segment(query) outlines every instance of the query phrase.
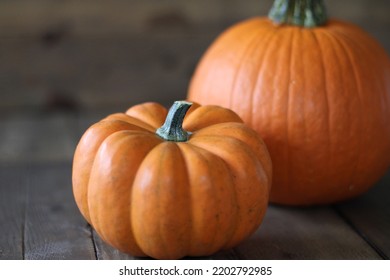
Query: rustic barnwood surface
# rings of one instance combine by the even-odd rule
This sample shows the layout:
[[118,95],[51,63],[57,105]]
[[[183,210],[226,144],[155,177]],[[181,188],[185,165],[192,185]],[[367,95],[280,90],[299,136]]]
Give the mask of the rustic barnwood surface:
[[[137,1],[111,0],[60,1],[44,0],[20,0],[16,1],[0,1],[0,259],[135,259],[106,245],[81,216],[74,201],[71,186],[71,166],[74,149],[83,132],[93,123],[113,112],[122,111],[136,103],[154,100],[168,106],[174,100],[184,98],[190,77],[199,58],[214,38],[231,24],[249,17],[265,14],[273,1],[246,0],[149,0]],[[372,190],[357,199],[334,205],[306,208],[298,208],[270,205],[263,223],[256,233],[236,248],[219,252],[205,259],[389,259],[390,252],[390,171]],[[347,0],[343,1],[327,0],[328,10],[331,16],[345,19],[360,25],[380,41],[390,54],[390,1]]]

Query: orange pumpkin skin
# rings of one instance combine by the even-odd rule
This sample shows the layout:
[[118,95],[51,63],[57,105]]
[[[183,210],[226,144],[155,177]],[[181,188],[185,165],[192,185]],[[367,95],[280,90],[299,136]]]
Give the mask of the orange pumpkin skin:
[[390,64],[388,55],[376,41],[358,27],[338,20],[330,20],[325,26],[312,28],[275,24],[267,18],[253,18],[238,24],[225,31],[209,48],[200,62],[190,83],[188,99],[205,104],[216,104],[233,109],[251,127],[259,133],[267,145],[273,161],[274,173],[270,202],[291,205],[304,205],[332,203],[354,197],[368,190],[388,169],[390,162]]
[[73,190],[76,202],[85,219],[91,224],[103,240],[122,251],[137,256],[149,256],[160,259],[175,259],[187,256],[198,256],[209,255],[221,249],[233,247],[254,232],[263,219],[268,202],[271,182],[272,165],[267,148],[256,132],[244,125],[239,117],[233,111],[215,106],[200,106],[194,103],[184,119],[183,128],[193,133],[187,142],[166,141],[155,134],[156,129],[163,124],[168,110],[156,103],[145,103],[131,108],[125,113],[111,115],[90,127],[82,137],[75,151],[73,166]]

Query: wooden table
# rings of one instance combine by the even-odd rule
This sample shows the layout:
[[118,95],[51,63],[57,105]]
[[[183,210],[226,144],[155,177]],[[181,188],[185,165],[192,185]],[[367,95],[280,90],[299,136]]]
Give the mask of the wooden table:
[[[0,259],[132,259],[132,256],[121,253],[102,242],[101,240],[81,216],[74,202],[71,183],[71,161],[74,149],[82,132],[92,122],[101,118],[99,114],[51,113],[22,113],[9,116],[0,123],[0,152],[4,161],[0,167]],[[390,255],[390,171],[372,190],[359,198],[348,202],[323,207],[301,208],[282,207],[271,205],[268,210],[264,222],[254,235],[234,249],[220,252],[210,257],[212,259],[388,259]]]
[[[154,0],[136,1],[104,0],[78,1],[21,0],[0,2],[0,259],[132,259],[130,255],[123,254],[103,243],[81,216],[74,202],[71,185],[71,163],[76,144],[87,127],[110,113],[124,110],[131,105],[152,100],[168,105],[174,100],[184,98],[191,73],[204,50],[220,32],[235,22],[256,15],[265,15],[272,1],[247,0],[244,6],[242,0],[176,0],[166,1]],[[270,205],[263,223],[256,233],[236,248],[213,255],[210,259],[388,259],[390,255],[390,172],[372,190],[359,198],[343,203],[323,207],[297,208]],[[329,14],[357,23],[374,35],[390,53],[390,25],[388,1],[358,0],[339,1],[328,0]]]

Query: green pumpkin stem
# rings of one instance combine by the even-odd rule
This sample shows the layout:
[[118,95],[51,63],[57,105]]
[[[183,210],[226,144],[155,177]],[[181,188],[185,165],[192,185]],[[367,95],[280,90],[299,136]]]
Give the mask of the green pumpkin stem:
[[175,101],[169,111],[164,124],[156,130],[156,134],[165,140],[170,141],[180,142],[184,142],[188,140],[190,133],[186,131],[182,128],[183,121],[186,114],[189,108],[191,107],[192,103],[185,101]]
[[299,26],[310,28],[311,27],[315,27],[325,25],[327,21],[326,9],[323,0],[275,0],[273,5],[268,15],[271,20],[278,24],[283,24]]

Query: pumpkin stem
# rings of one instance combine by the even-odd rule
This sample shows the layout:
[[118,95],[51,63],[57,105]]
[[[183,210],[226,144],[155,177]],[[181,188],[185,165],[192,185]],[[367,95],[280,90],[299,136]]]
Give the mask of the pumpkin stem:
[[186,131],[182,128],[182,124],[185,116],[189,108],[191,107],[192,103],[185,101],[175,101],[169,111],[164,124],[156,130],[156,134],[165,140],[170,141],[180,142],[184,142],[188,140],[190,133]]
[[275,0],[273,5],[268,15],[271,20],[278,24],[284,24],[300,26],[305,27],[315,27],[325,25],[327,21],[326,9],[323,0]]

